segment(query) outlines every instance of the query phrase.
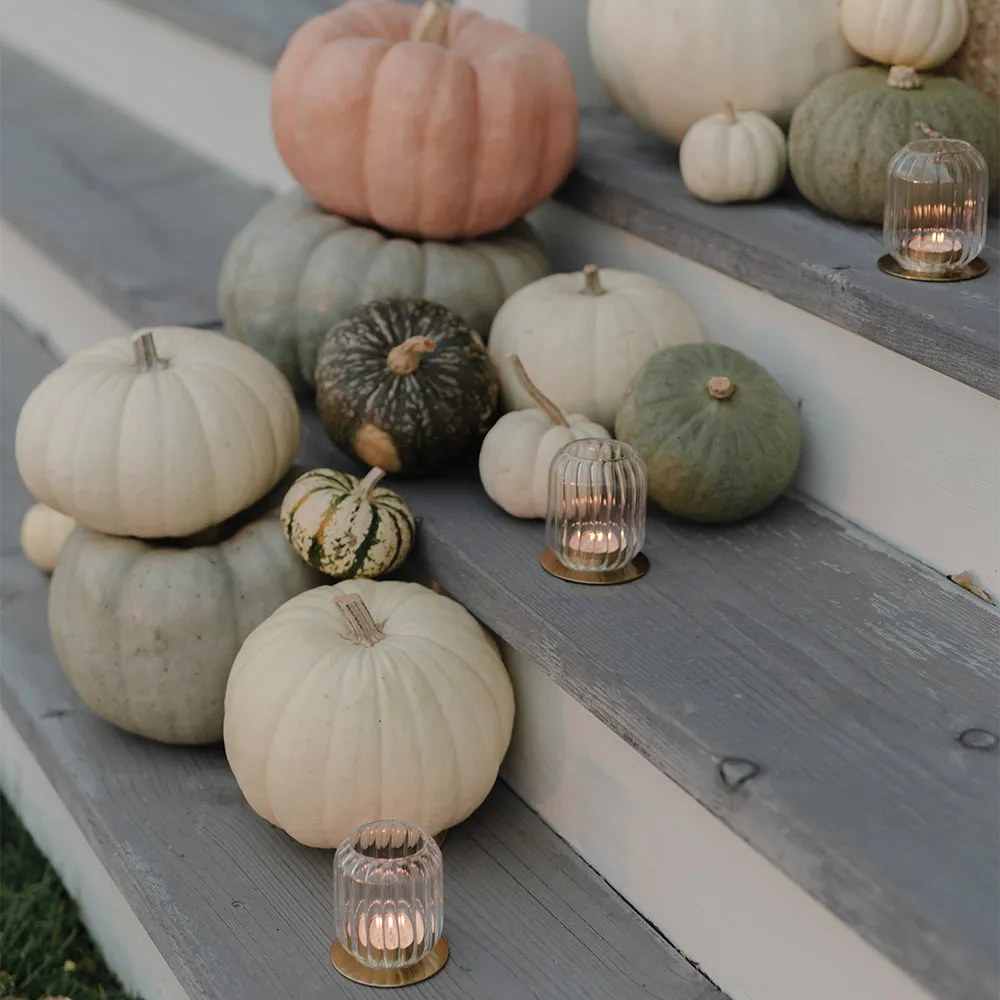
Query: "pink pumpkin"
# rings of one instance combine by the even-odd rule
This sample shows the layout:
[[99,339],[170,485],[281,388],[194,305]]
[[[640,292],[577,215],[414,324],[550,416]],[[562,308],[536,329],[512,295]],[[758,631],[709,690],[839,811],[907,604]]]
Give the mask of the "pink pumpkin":
[[314,199],[330,211],[401,234],[434,239],[466,239],[502,228],[543,201],[566,177],[575,157],[578,113],[572,74],[562,52],[547,40],[470,11],[454,11],[439,0],[430,0],[421,8],[391,0],[357,0],[306,22],[290,39],[274,73],[271,115],[276,144],[291,173]]

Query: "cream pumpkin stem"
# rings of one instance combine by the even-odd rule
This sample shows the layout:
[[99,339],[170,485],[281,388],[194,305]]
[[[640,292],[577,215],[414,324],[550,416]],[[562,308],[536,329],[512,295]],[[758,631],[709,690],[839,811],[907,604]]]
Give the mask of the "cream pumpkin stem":
[[368,647],[372,647],[385,638],[386,634],[376,622],[360,595],[355,594],[344,596],[335,597],[335,602],[350,631],[344,637],[355,644]]
[[451,12],[451,4],[440,0],[426,0],[420,10],[411,30],[410,41],[425,42],[446,46]]
[[387,364],[390,370],[396,374],[403,375],[411,374],[419,368],[421,354],[427,352],[433,352],[437,345],[433,339],[425,336],[414,336],[397,345],[390,350],[387,359]]
[[736,389],[730,377],[721,376],[723,377],[713,377],[709,379],[706,385],[710,396],[715,399],[722,400],[730,399]]
[[386,474],[386,470],[376,466],[371,469],[352,491],[352,496],[359,501],[365,500],[370,500],[373,490],[380,481]]
[[731,101],[725,101],[723,108],[723,114],[727,123],[731,125],[736,124],[738,121],[735,111],[735,107]]
[[160,370],[168,367],[168,362],[158,356],[153,333],[150,329],[133,334],[132,341],[137,368],[141,372]]
[[548,418],[553,425],[562,426],[570,426],[563,412],[555,403],[542,393],[528,375],[520,359],[515,353],[508,356],[518,380],[527,393],[531,396],[537,406]]
[[928,139],[944,139],[948,137],[945,134],[935,129],[926,122],[924,121],[917,121],[915,124],[924,134]]
[[583,270],[584,280],[584,290],[586,294],[597,296],[605,294],[606,290],[604,289],[600,280],[599,269],[594,265],[586,265]]
[[887,82],[889,86],[899,89],[909,90],[910,89],[919,89],[922,85],[921,79],[917,71],[910,67],[904,66],[892,66],[889,71]]

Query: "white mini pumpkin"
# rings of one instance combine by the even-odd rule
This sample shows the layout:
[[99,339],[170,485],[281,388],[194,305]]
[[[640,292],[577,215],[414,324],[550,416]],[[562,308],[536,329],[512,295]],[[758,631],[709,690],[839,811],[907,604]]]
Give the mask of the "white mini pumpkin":
[[684,184],[692,194],[708,202],[719,203],[760,200],[769,196],[779,189],[787,171],[787,145],[783,131],[773,120],[756,111],[736,113],[731,102],[726,102],[722,113],[714,114],[695,123],[686,134],[680,148],[680,168]]
[[328,575],[345,578],[365,577],[372,578],[388,573],[402,564],[412,548],[415,531],[414,518],[402,498],[392,490],[377,485],[386,473],[381,468],[374,468],[362,479],[331,469],[316,469],[306,473],[295,481],[284,498],[281,510],[281,523],[295,551],[313,567]]
[[518,379],[508,356],[518,355],[540,391],[565,413],[577,413],[602,426],[612,425],[630,381],[650,356],[665,347],[704,340],[695,312],[666,285],[644,274],[589,266],[582,273],[556,274],[541,279],[517,291],[501,308],[490,331],[489,354],[499,375],[504,406],[511,410],[530,408],[535,402]]
[[566,415],[533,384],[519,358],[515,356],[509,359],[518,378],[535,403],[534,408],[509,412],[500,418],[484,439],[479,456],[480,477],[487,495],[505,511],[518,518],[543,518],[546,513],[549,468],[557,451],[572,440],[611,437],[606,429],[579,414]]
[[109,534],[150,538],[187,536],[219,523],[261,499],[282,477],[298,452],[301,431],[299,413],[289,384],[275,367],[251,349],[216,333],[180,327],[165,327],[109,340],[77,354],[46,377],[32,392],[21,411],[16,432],[16,461],[25,484],[35,498],[86,525]]
[[251,634],[239,652],[229,679],[225,703],[225,747],[230,766],[248,803],[256,812],[307,846],[333,848],[359,824],[380,818],[402,816],[434,835],[466,818],[488,795],[510,740],[514,711],[513,690],[496,647],[482,627],[459,603],[414,583],[359,579],[306,592],[287,602]]
[[858,53],[878,63],[889,66],[903,65],[918,70],[932,69],[943,65],[962,45],[969,29],[970,18],[967,0],[841,0],[840,13],[841,27],[848,42]]
[[25,555],[33,564],[44,572],[50,573],[54,570],[60,551],[76,524],[73,519],[43,504],[34,504],[28,510],[21,521],[20,538],[21,548]]

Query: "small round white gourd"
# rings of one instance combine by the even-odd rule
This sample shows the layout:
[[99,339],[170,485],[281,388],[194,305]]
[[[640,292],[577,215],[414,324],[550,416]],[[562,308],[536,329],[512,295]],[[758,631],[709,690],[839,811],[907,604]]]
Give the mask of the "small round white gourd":
[[215,333],[183,327],[164,327],[108,340],[73,356],[35,387],[21,410],[16,431],[16,461],[25,484],[32,496],[83,524],[107,534],[149,538],[184,537],[220,523],[262,498],[284,475],[298,451],[301,433],[299,412],[288,382],[273,365],[247,346]]
[[246,639],[232,668],[225,697],[224,738],[228,761],[247,802],[257,813],[307,846],[332,848],[362,822],[401,815],[434,835],[466,818],[490,792],[511,736],[514,712],[513,690],[494,641],[460,604],[417,584],[359,579],[305,592],[282,605]]
[[588,266],[581,272],[551,275],[522,288],[504,303],[493,322],[488,351],[500,378],[502,399],[507,410],[527,409],[535,403],[519,381],[508,356],[518,355],[539,389],[565,413],[580,413],[601,426],[611,426],[630,382],[648,358],[662,348],[704,340],[696,314],[677,294],[660,281],[640,273]]
[[787,145],[783,130],[771,119],[756,111],[736,113],[731,102],[726,102],[722,114],[714,114],[695,123],[686,134],[680,148],[680,168],[684,184],[692,194],[707,202],[722,203],[759,200],[768,197],[781,187],[787,168]]
[[970,16],[967,0],[840,0],[840,23],[844,36],[855,51],[875,62],[890,66],[902,65],[918,70],[927,70],[941,66],[961,47],[969,30]]
[[566,415],[534,385],[517,356],[512,356],[509,360],[521,384],[536,403],[534,408],[509,412],[500,418],[484,438],[479,457],[479,466],[481,481],[488,496],[505,511],[518,518],[544,518],[546,513],[549,468],[557,451],[572,440],[611,437],[606,429],[579,414]]
[[60,551],[76,524],[73,518],[67,516],[43,504],[38,503],[31,506],[25,514],[21,522],[20,537],[21,548],[25,555],[33,564],[44,572],[50,573],[54,570]]

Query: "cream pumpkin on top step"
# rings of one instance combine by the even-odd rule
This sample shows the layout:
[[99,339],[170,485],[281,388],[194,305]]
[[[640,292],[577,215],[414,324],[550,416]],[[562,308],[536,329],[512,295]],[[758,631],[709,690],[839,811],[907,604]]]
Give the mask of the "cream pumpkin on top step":
[[115,338],[78,353],[44,379],[29,396],[18,418],[15,459],[31,495],[83,524],[109,534],[151,538],[187,536],[221,522],[259,500],[277,483],[293,461],[300,443],[300,417],[290,386],[277,369],[252,349],[215,333],[180,327],[165,327],[140,332],[132,338]]
[[479,623],[457,602],[411,582],[357,580],[315,589],[288,601],[255,630],[242,646],[230,675],[225,702],[225,747],[230,766],[251,808],[306,846],[333,848],[362,822],[403,815],[433,836],[466,818],[490,792],[511,737],[514,712],[513,690],[496,646]]
[[563,412],[581,414],[601,426],[611,426],[629,382],[650,355],[665,347],[704,339],[694,311],[666,285],[643,274],[589,266],[581,273],[551,275],[533,283],[513,295],[499,311],[490,333],[489,354],[498,373],[505,407],[513,410],[534,407],[535,401],[519,379],[509,357],[516,354],[530,373],[537,388]]
[[546,513],[549,468],[557,451],[572,440],[610,437],[607,430],[580,414],[566,415],[534,386],[518,356],[513,356],[509,360],[520,382],[536,404],[533,408],[509,412],[502,417],[487,434],[480,451],[479,466],[481,481],[488,496],[506,512],[520,518],[544,518]]
[[20,537],[21,548],[25,555],[33,564],[44,572],[51,573],[54,569],[60,552],[76,523],[73,519],[43,504],[33,504],[25,514],[21,522]]
[[873,61],[887,66],[902,65],[919,70],[933,69],[942,65],[959,50],[969,29],[969,10],[967,0],[841,0],[840,13],[841,27],[848,42],[858,53]]

